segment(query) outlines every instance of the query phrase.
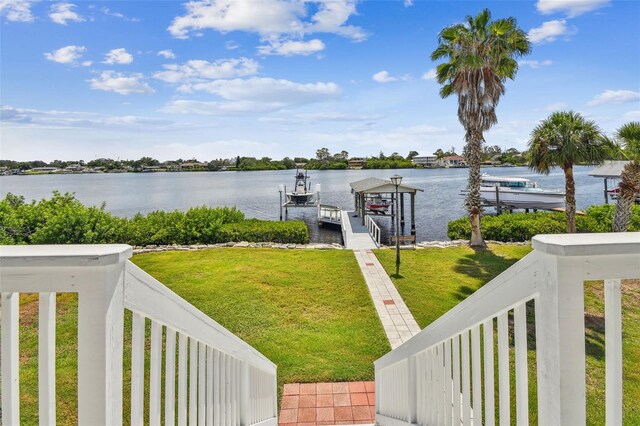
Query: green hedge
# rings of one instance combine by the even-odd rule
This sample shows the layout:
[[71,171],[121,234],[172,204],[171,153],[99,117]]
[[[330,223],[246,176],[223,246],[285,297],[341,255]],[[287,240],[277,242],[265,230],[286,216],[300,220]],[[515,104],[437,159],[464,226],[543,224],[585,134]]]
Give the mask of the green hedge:
[[[481,220],[481,226],[483,237],[488,240],[508,242],[528,241],[537,234],[554,234],[567,232],[566,219],[565,213],[557,212],[539,212],[535,213],[505,213],[498,216],[483,216]],[[589,207],[584,216],[580,215],[576,216],[576,223],[577,231],[582,233],[597,232],[611,232],[613,218],[615,210],[615,205],[611,204]],[[470,221],[466,216],[448,223],[447,235],[451,239],[469,239],[471,232]],[[640,206],[634,206],[632,212],[632,220],[628,231],[640,231]]]
[[52,198],[26,203],[24,197],[8,194],[0,203],[0,244],[81,244],[124,243],[134,245],[207,244],[231,241],[271,241],[285,243],[306,243],[309,239],[308,231],[303,221],[280,222],[246,220],[243,213],[235,208],[219,208],[201,207],[191,208],[187,212],[175,211],[155,211],[146,215],[138,214],[129,219],[112,215],[104,210],[105,204],[99,207],[85,206],[75,198],[73,194],[54,192]]
[[281,222],[263,221],[255,219],[251,219],[240,222],[223,225],[219,234],[221,242],[232,241],[263,242],[291,243],[302,244],[309,242],[309,235],[307,225],[302,221],[293,221]]

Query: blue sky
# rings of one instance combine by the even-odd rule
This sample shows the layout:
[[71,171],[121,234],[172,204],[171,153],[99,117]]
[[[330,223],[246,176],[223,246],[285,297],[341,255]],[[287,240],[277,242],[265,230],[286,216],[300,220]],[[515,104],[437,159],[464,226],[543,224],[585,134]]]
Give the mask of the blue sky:
[[488,6],[494,18],[514,16],[533,44],[532,54],[522,59],[516,80],[507,82],[507,91],[498,108],[498,124],[484,135],[488,145],[524,149],[533,126],[554,111],[571,109],[581,112],[610,134],[624,122],[640,120],[640,2],[599,0],[479,1],[362,1],[196,0],[188,3],[169,1],[61,1],[0,0],[0,101],[2,108],[0,159],[87,160],[102,157],[133,159],[149,155],[161,160],[196,158],[201,161],[237,156],[310,157],[322,146],[335,153],[345,149],[352,157],[397,152],[405,156],[411,149],[428,156],[438,148],[463,147],[463,131],[456,117],[456,98],[441,99],[433,75],[434,64],[429,58],[441,29]]

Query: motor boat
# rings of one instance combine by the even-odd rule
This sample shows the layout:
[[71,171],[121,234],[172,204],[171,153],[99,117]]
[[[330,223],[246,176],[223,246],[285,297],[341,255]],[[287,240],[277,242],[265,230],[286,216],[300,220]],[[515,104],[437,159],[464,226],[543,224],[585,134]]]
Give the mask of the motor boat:
[[287,200],[290,203],[298,205],[303,205],[308,203],[313,202],[313,198],[314,194],[311,190],[310,180],[306,171],[304,173],[296,168],[296,176],[294,188],[292,192],[286,192]]
[[375,197],[377,198],[370,199],[365,203],[366,209],[372,212],[386,214],[388,211],[391,205],[389,202],[379,197]]
[[[496,206],[496,199],[499,199],[500,206],[504,208],[523,209],[534,209],[549,210],[565,207],[565,192],[561,190],[543,189],[538,187],[536,183],[524,178],[504,176],[491,176],[484,173],[481,177],[480,195],[484,204],[491,206]],[[465,189],[464,194],[469,192]]]

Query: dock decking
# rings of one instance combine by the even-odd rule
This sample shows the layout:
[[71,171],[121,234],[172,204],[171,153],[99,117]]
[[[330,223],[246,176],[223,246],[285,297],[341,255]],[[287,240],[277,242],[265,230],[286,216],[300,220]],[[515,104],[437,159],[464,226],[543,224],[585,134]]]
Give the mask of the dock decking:
[[343,211],[341,213],[341,220],[343,240],[345,248],[353,250],[369,250],[378,248],[377,245],[369,233],[367,227],[362,225],[360,218],[357,217],[354,211]]

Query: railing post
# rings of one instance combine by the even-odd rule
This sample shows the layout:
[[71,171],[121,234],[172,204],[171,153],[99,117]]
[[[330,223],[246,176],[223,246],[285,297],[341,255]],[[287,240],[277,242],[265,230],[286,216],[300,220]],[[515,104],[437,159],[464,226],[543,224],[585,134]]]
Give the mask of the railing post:
[[538,400],[539,424],[586,424],[586,419],[584,317],[584,291],[581,276],[575,268],[580,266],[572,259],[546,253],[540,253],[543,267],[538,276],[540,293],[535,302],[536,339],[537,347]]
[[249,364],[246,360],[242,360],[240,368],[240,426],[247,426],[251,424],[252,418],[252,407],[250,399],[250,385],[251,387],[250,378]]
[[417,423],[417,381],[416,356],[409,356],[407,364],[408,374],[407,378],[408,392],[408,408],[407,419],[408,423],[413,424]]
[[[93,266],[92,280],[79,286],[78,330],[78,424],[113,425],[122,424],[122,362],[123,340],[124,288],[124,275],[126,258],[120,256],[116,263],[100,266]],[[128,252],[129,257],[131,252],[129,247]]]

